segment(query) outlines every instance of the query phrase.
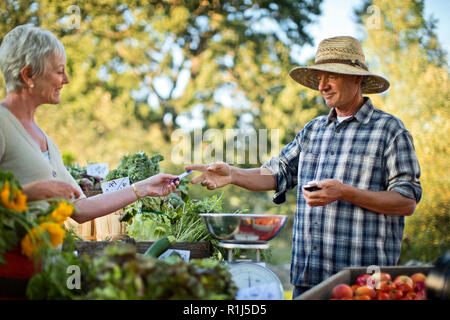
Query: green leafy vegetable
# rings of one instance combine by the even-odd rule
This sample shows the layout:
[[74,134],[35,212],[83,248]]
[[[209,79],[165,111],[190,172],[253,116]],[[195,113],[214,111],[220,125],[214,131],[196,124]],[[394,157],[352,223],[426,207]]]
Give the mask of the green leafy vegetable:
[[170,230],[170,220],[166,217],[162,215],[158,215],[150,213],[142,213],[135,216],[130,224],[127,225],[126,228],[128,235],[133,238],[137,241],[155,241],[169,234]]
[[[234,299],[237,290],[227,266],[222,264],[218,261],[209,258],[193,260],[187,263],[177,256],[170,256],[162,260],[136,253],[136,247],[130,244],[121,244],[117,243],[107,247],[101,255],[93,256],[87,255],[77,256],[74,252],[74,247],[65,245],[62,251],[56,254],[54,249],[43,265],[41,272],[31,278],[27,287],[27,297],[31,299],[46,300],[50,299],[59,300],[74,299],[78,300],[89,299],[123,300],[166,299],[200,299],[204,300],[219,299]],[[69,266],[79,267],[81,277],[79,289],[68,287],[68,275],[67,271]]]
[[201,299],[205,300],[234,299],[237,289],[233,282],[227,266],[220,263],[216,260],[210,259],[193,260],[188,263],[183,262],[179,257],[171,256],[163,260],[157,260],[153,258],[137,254],[134,246],[127,245],[106,247],[103,255],[95,258],[92,264],[93,268],[87,280],[88,290],[84,298],[91,299],[130,299],[134,300],[145,299],[152,299],[164,300],[169,299],[182,300],[186,299],[193,300]]
[[161,154],[156,154],[150,157],[143,151],[138,151],[137,153],[131,154],[127,154],[123,156],[119,165],[116,169],[111,170],[108,174],[105,180],[107,181],[112,180],[119,178],[125,177],[129,177],[131,183],[137,182],[143,180],[160,172],[159,162],[165,159]]
[[173,223],[171,230],[173,236],[180,242],[188,242],[207,241],[213,238],[207,229],[202,217],[198,213],[218,213],[222,212],[223,197],[215,195],[214,196],[200,200],[190,200],[181,208],[181,212]]
[[155,200],[160,198],[144,198],[125,208],[125,212],[129,213],[133,218],[128,223],[126,228],[129,235],[139,241],[154,241],[166,235],[172,235],[180,242],[191,242],[212,240],[210,233],[207,230],[202,218],[198,213],[217,213],[222,211],[223,198],[216,195],[202,200],[189,200],[185,203],[176,194],[172,194],[167,197],[159,201]]

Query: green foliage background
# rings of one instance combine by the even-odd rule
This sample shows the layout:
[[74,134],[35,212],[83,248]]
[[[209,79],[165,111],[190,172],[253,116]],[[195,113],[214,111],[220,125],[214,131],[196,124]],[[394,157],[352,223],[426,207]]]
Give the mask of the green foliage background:
[[[38,123],[55,141],[67,159],[84,165],[88,162],[106,162],[115,169],[124,154],[145,150],[149,155],[160,153],[167,159],[160,164],[163,171],[176,173],[183,170],[183,165],[171,162],[171,152],[175,143],[171,138],[175,130],[191,128],[210,129],[279,129],[280,148],[292,140],[296,133],[311,119],[328,111],[318,93],[300,86],[288,77],[288,71],[297,64],[295,53],[312,40],[306,29],[320,14],[321,0],[292,1],[244,0],[176,1],[107,0],[74,2],[65,0],[19,1],[7,0],[0,3],[0,39],[16,25],[31,23],[52,31],[64,44],[67,54],[67,68],[71,83],[64,87],[60,105],[40,105],[37,114]],[[355,13],[361,24],[361,37],[371,71],[385,75],[391,81],[391,89],[385,94],[371,97],[377,106],[401,118],[413,135],[422,170],[423,198],[414,215],[407,219],[401,262],[410,260],[433,261],[450,247],[449,127],[450,123],[448,68],[446,60],[434,33],[434,22],[424,17],[423,1],[401,0],[363,1]],[[272,242],[274,263],[290,261],[291,232],[295,202],[295,190],[289,193],[287,203],[276,207],[271,201],[272,192],[250,193],[233,186],[212,192],[193,185],[191,190],[196,197],[224,192],[225,208],[231,211],[248,208],[253,212],[285,213],[292,217],[280,237]],[[374,4],[382,15],[375,26],[367,8]],[[257,164],[241,166],[253,167],[261,164],[261,158]],[[0,81],[0,89],[4,90],[4,83]],[[272,155],[280,150],[270,150]]]
[[391,83],[388,93],[372,97],[376,105],[400,118],[413,136],[416,150],[421,168],[421,182],[423,190],[423,196],[413,215],[407,218],[400,263],[413,260],[433,262],[447,250],[450,250],[450,148],[449,144],[450,122],[450,89],[448,67],[445,55],[438,42],[435,32],[435,21],[424,18],[424,1],[401,1],[373,0],[365,3],[359,13],[362,17],[363,25],[367,25],[369,16],[360,13],[367,12],[366,7],[373,4],[379,8],[381,14],[380,25],[376,28],[367,28],[363,45],[369,58],[369,63],[374,71],[387,75]]

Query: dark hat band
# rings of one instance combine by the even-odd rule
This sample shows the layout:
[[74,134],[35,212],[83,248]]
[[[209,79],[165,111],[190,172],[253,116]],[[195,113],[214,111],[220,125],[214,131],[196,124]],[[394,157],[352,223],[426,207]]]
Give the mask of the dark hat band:
[[368,71],[368,69],[366,65],[357,59],[356,60],[344,59],[326,59],[322,60],[315,62],[315,65],[331,63],[335,63],[344,64],[352,66],[357,66],[367,71]]

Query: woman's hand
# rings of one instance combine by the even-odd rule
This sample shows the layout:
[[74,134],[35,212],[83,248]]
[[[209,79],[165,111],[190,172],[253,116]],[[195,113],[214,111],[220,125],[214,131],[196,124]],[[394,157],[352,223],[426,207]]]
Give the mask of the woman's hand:
[[23,185],[22,187],[23,191],[27,196],[27,200],[32,201],[42,200],[52,198],[63,198],[69,200],[81,197],[81,192],[71,185],[67,183],[61,181],[49,180],[46,181],[38,181]]
[[144,180],[135,183],[136,189],[137,187],[138,192],[141,197],[148,196],[165,196],[169,194],[175,190],[179,183],[178,177],[175,175],[159,173],[159,174],[150,177]]

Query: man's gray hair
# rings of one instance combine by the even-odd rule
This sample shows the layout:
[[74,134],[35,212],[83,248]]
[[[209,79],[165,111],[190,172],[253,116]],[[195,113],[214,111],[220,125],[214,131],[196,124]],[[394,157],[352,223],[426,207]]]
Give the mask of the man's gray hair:
[[43,74],[47,66],[48,61],[50,57],[55,56],[66,58],[65,49],[61,42],[49,31],[30,25],[20,25],[15,28],[6,34],[0,46],[0,66],[6,85],[6,92],[12,92],[19,91],[26,86],[21,79],[21,70],[27,66],[31,67],[32,76],[39,76]]

